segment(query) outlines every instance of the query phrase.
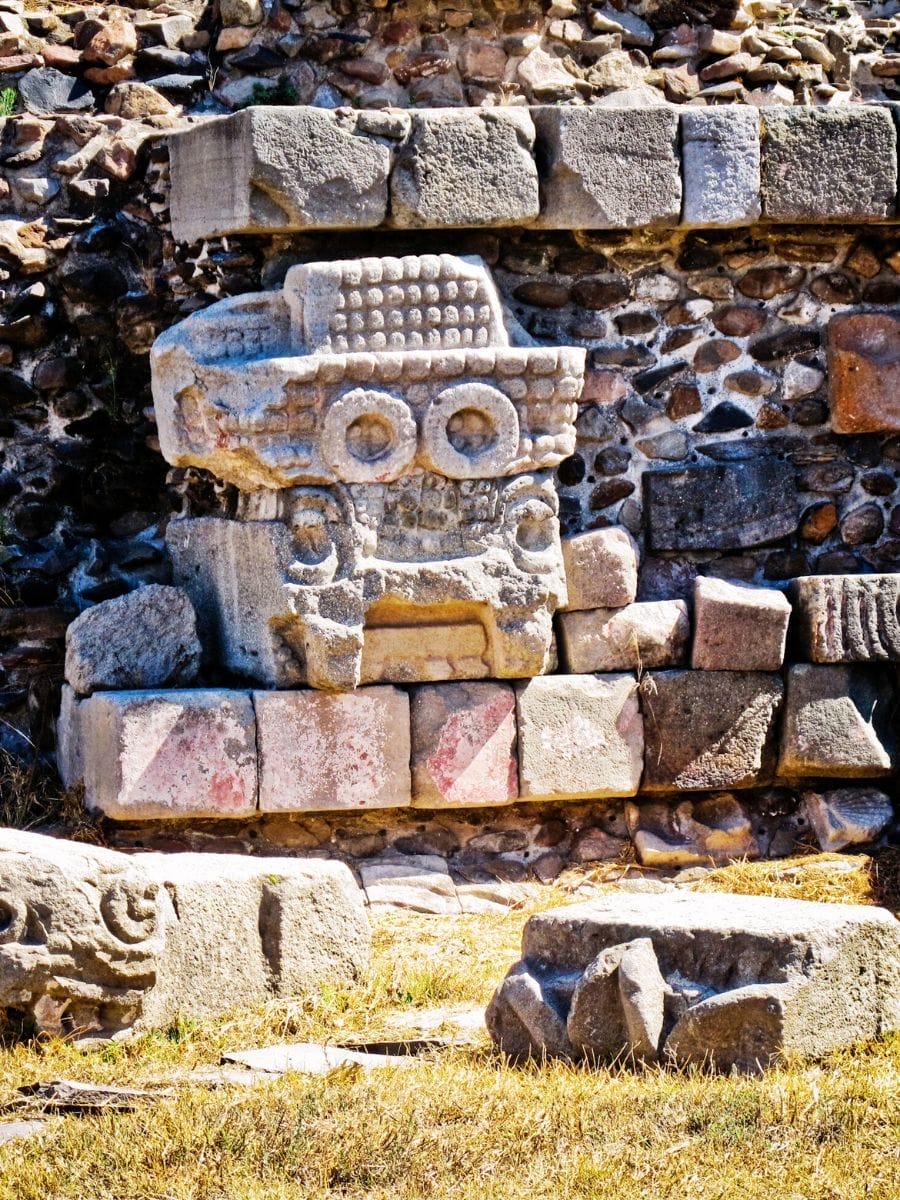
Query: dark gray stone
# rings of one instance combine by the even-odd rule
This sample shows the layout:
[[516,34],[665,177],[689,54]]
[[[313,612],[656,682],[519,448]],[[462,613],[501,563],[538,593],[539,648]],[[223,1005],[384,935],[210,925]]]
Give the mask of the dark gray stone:
[[52,68],[35,68],[24,75],[18,85],[20,99],[28,111],[37,115],[48,116],[60,112],[77,112],[92,109],[95,105],[95,96],[83,81]]
[[645,473],[643,479],[648,545],[651,550],[736,549],[761,545],[789,535],[798,527],[799,515],[792,468],[779,460],[768,459],[763,461],[749,461],[731,466],[698,466],[675,471],[651,471]]

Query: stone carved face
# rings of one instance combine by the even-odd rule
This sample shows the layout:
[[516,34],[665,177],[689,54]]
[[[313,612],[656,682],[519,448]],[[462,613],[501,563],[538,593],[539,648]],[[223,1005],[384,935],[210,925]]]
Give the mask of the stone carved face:
[[73,854],[73,863],[85,864],[83,872],[30,855],[5,852],[0,859],[0,1006],[27,1014],[39,1029],[54,1033],[98,1030],[111,1031],[128,1026],[140,1008],[142,994],[154,984],[161,936],[158,885],[138,875],[123,876],[122,871]]

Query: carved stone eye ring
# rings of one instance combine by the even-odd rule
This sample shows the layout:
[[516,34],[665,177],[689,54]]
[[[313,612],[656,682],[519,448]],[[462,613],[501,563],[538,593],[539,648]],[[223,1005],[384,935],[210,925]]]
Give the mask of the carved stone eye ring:
[[324,418],[320,445],[323,459],[339,478],[347,482],[371,483],[393,481],[407,470],[415,457],[417,441],[416,423],[408,406],[398,398],[377,390],[358,388],[343,395],[329,408]]
[[511,400],[496,388],[479,382],[467,382],[445,389],[430,404],[424,416],[422,426],[424,453],[431,468],[453,479],[493,478],[503,475],[517,455],[519,442],[519,425],[517,412]]

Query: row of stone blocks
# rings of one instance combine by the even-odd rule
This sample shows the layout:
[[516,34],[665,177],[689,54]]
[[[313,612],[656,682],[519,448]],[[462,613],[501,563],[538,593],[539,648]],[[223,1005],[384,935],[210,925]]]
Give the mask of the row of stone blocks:
[[268,233],[356,227],[437,228],[531,225],[536,227],[598,229],[649,226],[730,226],[755,222],[885,221],[895,218],[899,185],[895,104],[826,109],[799,107],[764,111],[738,106],[676,110],[666,106],[634,109],[593,106],[502,107],[487,109],[435,109],[421,112],[328,110],[309,107],[254,107],[229,117],[206,121],[171,137],[172,225],[176,239],[189,242],[230,233]]
[[546,676],[512,684],[484,681],[426,684],[404,689],[384,684],[336,694],[306,689],[282,692],[203,689],[98,692],[82,700],[66,688],[59,727],[59,760],[64,780],[70,787],[83,781],[87,806],[119,821],[187,817],[247,817],[257,812],[315,812],[403,807],[460,808],[533,800],[628,797],[638,794],[750,788],[772,782],[888,776],[897,764],[892,667],[800,664],[779,672],[693,671]]

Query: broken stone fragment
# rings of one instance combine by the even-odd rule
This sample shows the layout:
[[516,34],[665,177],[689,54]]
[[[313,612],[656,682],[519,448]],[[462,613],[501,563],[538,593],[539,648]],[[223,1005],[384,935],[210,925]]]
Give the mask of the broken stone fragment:
[[655,669],[685,665],[690,634],[690,623],[686,601],[666,600],[629,604],[620,609],[603,608],[578,612],[561,612],[558,617],[563,654],[567,669],[574,674],[628,670]]
[[[118,1033],[164,1025],[177,1017],[196,1018],[221,1015],[243,1005],[254,1006],[275,998],[313,996],[321,987],[352,983],[367,969],[371,935],[359,887],[346,865],[332,861],[209,854],[129,854],[5,829],[0,832],[0,897],[10,917],[0,949],[0,1007],[29,1014],[41,1032],[69,1036]],[[30,934],[33,913],[40,910],[41,941]]]
[[790,581],[789,592],[794,608],[792,631],[800,656],[816,663],[900,661],[900,576],[893,574],[872,575],[833,575],[803,576]]
[[201,649],[197,634],[195,613],[186,592],[179,588],[159,585],[149,585],[122,596],[102,602],[80,614],[67,628],[65,671],[66,680],[77,693],[84,695],[101,690],[124,690],[175,687],[190,684],[196,679],[200,667]]
[[577,1056],[569,1040],[565,1015],[556,997],[544,989],[538,976],[530,972],[523,962],[510,970],[492,998],[485,1015],[486,1025],[496,1045],[508,1056],[516,1060],[550,1058],[554,1057],[569,1058]]
[[883,792],[871,788],[850,787],[820,792],[806,792],[803,796],[803,810],[823,851],[838,851],[852,845],[866,844],[876,841],[894,819],[894,809],[890,798]]
[[667,986],[660,971],[650,938],[640,938],[602,951],[583,973],[573,992],[566,1025],[569,1039],[575,1049],[596,1062],[623,1059],[651,1063],[657,1060],[663,1027],[665,1001]]
[[694,670],[747,670],[778,671],[784,660],[791,605],[781,592],[771,589],[747,587],[711,577],[697,576],[694,588],[694,634],[691,665]]
[[610,527],[586,532],[562,540],[562,550],[566,576],[568,601],[565,606],[566,612],[605,608],[620,608],[634,602],[637,590],[638,562],[638,546],[624,527]]
[[674,804],[663,801],[649,801],[627,802],[625,810],[628,831],[641,863],[649,866],[664,867],[716,864],[723,865],[732,861],[759,858],[760,850],[751,822],[745,809],[734,795],[727,793],[717,793]]
[[789,667],[778,774],[782,779],[877,777],[892,773],[896,751],[894,728],[896,700],[891,680],[883,670],[871,667],[799,665]]

